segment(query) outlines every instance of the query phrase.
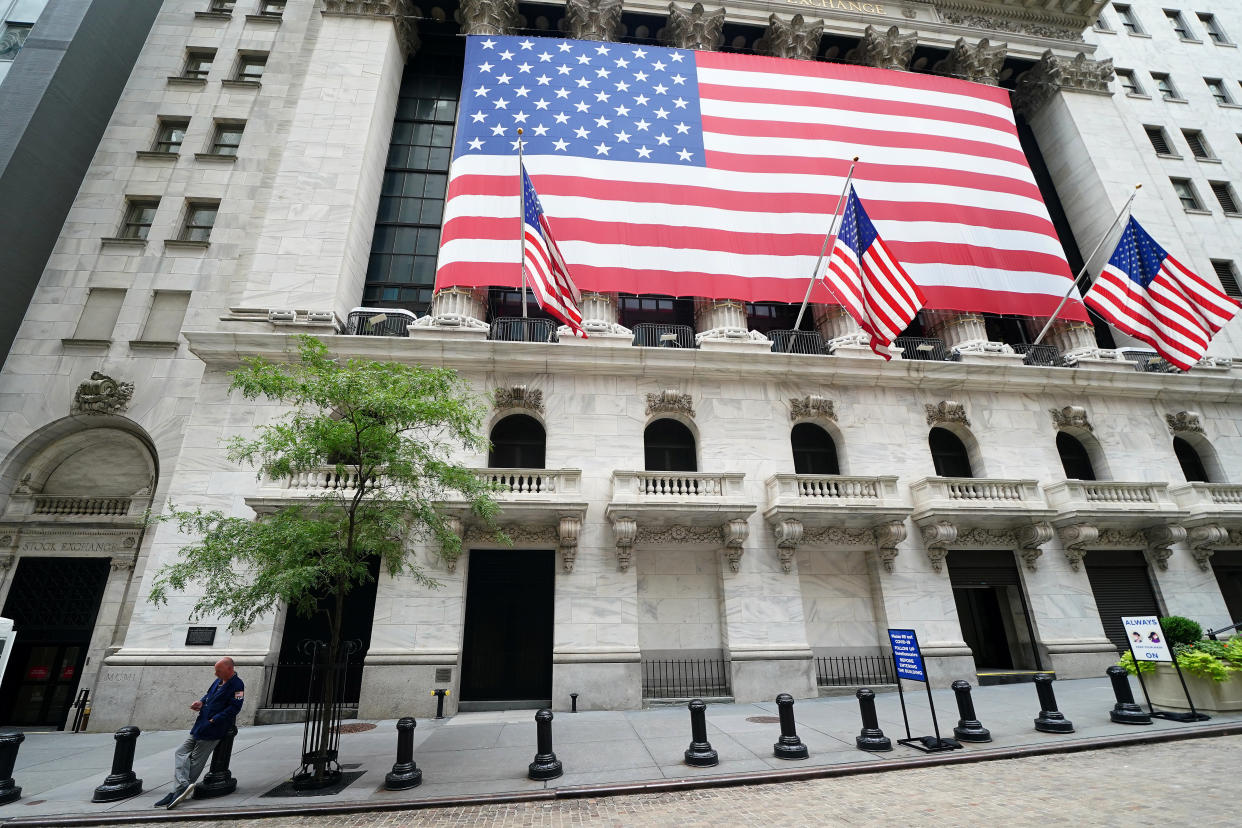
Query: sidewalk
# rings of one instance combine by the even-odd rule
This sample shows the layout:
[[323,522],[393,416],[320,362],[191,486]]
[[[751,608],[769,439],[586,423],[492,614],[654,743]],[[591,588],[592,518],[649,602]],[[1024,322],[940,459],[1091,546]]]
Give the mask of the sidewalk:
[[[757,773],[771,782],[772,773],[836,768],[855,772],[907,766],[928,756],[895,742],[905,736],[898,694],[886,692],[875,697],[881,727],[894,743],[894,751],[876,754],[856,750],[853,741],[861,726],[857,701],[851,696],[797,701],[795,708],[799,735],[810,751],[810,759],[786,762],[771,755],[780,725],[748,719],[777,716],[775,703],[711,705],[707,709],[708,738],[721,757],[716,767],[697,769],[685,765],[681,756],[691,740],[686,707],[556,714],[553,724],[554,750],[564,766],[564,776],[546,783],[528,781],[525,772],[535,753],[534,711],[465,713],[441,720],[420,720],[415,733],[415,759],[424,775],[421,787],[401,792],[382,791],[383,778],[395,761],[396,733],[393,720],[378,722],[375,730],[341,735],[342,768],[365,773],[340,793],[331,796],[269,797],[264,795],[297,771],[303,730],[300,724],[242,728],[236,738],[231,767],[239,788],[230,797],[188,801],[173,812],[152,809],[153,803],[171,788],[172,751],[186,737],[183,731],[144,732],[138,741],[134,770],[144,782],[143,794],[117,803],[92,804],[91,793],[111,769],[112,734],[31,733],[22,745],[14,773],[23,798],[0,809],[0,821],[46,825],[56,816],[88,815],[118,821],[126,815],[165,818],[183,814],[207,817],[220,810],[258,815],[263,809],[307,811],[323,805],[391,808],[394,804],[491,795],[544,796],[627,785],[668,785],[674,781]],[[1075,734],[1040,734],[1032,728],[1039,706],[1033,684],[975,688],[973,696],[978,717],[992,733],[993,742],[933,756],[1004,758],[1042,749],[1085,749],[1108,737],[1177,737],[1198,731],[1206,735],[1230,724],[1242,730],[1242,712],[1218,715],[1208,722],[1185,724],[1156,720],[1149,726],[1115,725],[1107,718],[1114,701],[1110,683],[1104,678],[1055,682],[1060,709],[1076,726]],[[913,736],[932,733],[925,691],[906,693]],[[950,736],[957,717],[954,696],[948,689],[934,691],[942,735]]]

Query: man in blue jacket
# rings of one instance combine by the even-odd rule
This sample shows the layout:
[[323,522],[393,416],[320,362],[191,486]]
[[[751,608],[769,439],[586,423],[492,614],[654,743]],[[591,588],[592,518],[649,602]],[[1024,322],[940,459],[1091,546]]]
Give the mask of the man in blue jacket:
[[175,788],[156,803],[155,807],[173,808],[192,794],[195,782],[203,770],[216,745],[229,731],[244,702],[244,684],[235,671],[233,658],[225,657],[214,664],[215,679],[202,698],[190,705],[190,709],[197,711],[198,715],[189,737],[175,753]]

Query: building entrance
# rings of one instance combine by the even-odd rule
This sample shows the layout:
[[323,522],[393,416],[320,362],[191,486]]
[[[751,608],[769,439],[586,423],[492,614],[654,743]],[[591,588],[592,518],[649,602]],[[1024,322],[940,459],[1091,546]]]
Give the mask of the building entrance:
[[1242,550],[1217,551],[1213,556],[1212,564],[1215,575],[1230,617],[1230,623],[1242,623]]
[[503,703],[504,707],[545,707],[551,704],[552,672],[554,574],[555,554],[551,551],[470,550],[469,557],[460,695],[462,703]]
[[1121,620],[1122,616],[1163,616],[1151,580],[1146,559],[1141,551],[1090,550],[1084,562],[1092,591],[1105,634],[1123,653],[1129,650],[1128,640]]
[[0,690],[0,723],[21,726],[62,728],[76,692],[110,570],[108,558],[53,558],[23,557],[18,564],[3,612],[4,616],[13,620],[16,639]]
[[1042,670],[1027,604],[1012,551],[950,551],[948,558],[950,580],[964,640],[972,651],[976,667],[979,672]]

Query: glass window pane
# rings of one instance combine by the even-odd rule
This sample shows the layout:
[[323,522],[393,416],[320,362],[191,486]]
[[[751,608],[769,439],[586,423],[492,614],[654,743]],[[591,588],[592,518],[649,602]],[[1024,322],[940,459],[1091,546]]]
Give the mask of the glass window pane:
[[422,201],[422,205],[420,221],[426,224],[434,224],[438,225],[441,221],[443,212],[443,202],[438,200],[427,199]]
[[396,221],[398,216],[400,198],[392,196],[386,196],[381,198],[377,218],[378,221],[383,222]]
[[416,198],[401,198],[400,212],[398,220],[407,223],[418,223],[422,199]]

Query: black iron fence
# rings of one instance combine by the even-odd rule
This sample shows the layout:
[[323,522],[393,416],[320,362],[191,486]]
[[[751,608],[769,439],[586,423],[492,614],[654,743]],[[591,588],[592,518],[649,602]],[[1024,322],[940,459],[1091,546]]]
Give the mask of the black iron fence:
[[894,341],[894,347],[900,349],[903,359],[910,360],[943,361],[947,360],[950,354],[943,341],[935,338],[913,337],[897,337]]
[[633,325],[633,345],[644,347],[667,347],[692,349],[696,347],[694,330],[688,325],[643,322]]
[[896,680],[891,656],[884,655],[817,657],[816,662],[817,685],[821,687],[832,687],[895,684]]
[[1021,343],[1012,346],[1016,354],[1024,355],[1024,364],[1045,367],[1064,367],[1064,362],[1061,357],[1059,350],[1054,346],[1041,344]]
[[503,317],[492,320],[487,339],[499,341],[553,343],[558,342],[557,326],[553,320],[538,318]]
[[[310,701],[314,667],[310,662],[268,664],[264,669],[264,685],[268,696],[264,708],[289,709],[301,709]],[[359,660],[349,662],[344,669],[345,673],[341,701],[345,704],[357,704],[360,697],[363,663]]]
[[369,308],[352,310],[347,316],[346,331],[348,335],[387,336],[408,337],[408,327],[416,318],[413,313],[400,309]]
[[644,698],[681,698],[729,695],[729,665],[726,659],[678,659],[674,660],[645,660],[641,661],[642,673],[642,690]]
[[816,355],[822,355],[826,352],[824,340],[819,332],[815,331],[791,330],[770,330],[766,335],[772,341],[771,352],[776,353],[786,353]]
[[1148,351],[1120,349],[1123,357],[1134,364],[1137,372],[1165,373],[1178,373],[1180,370],[1162,358],[1154,351]]

